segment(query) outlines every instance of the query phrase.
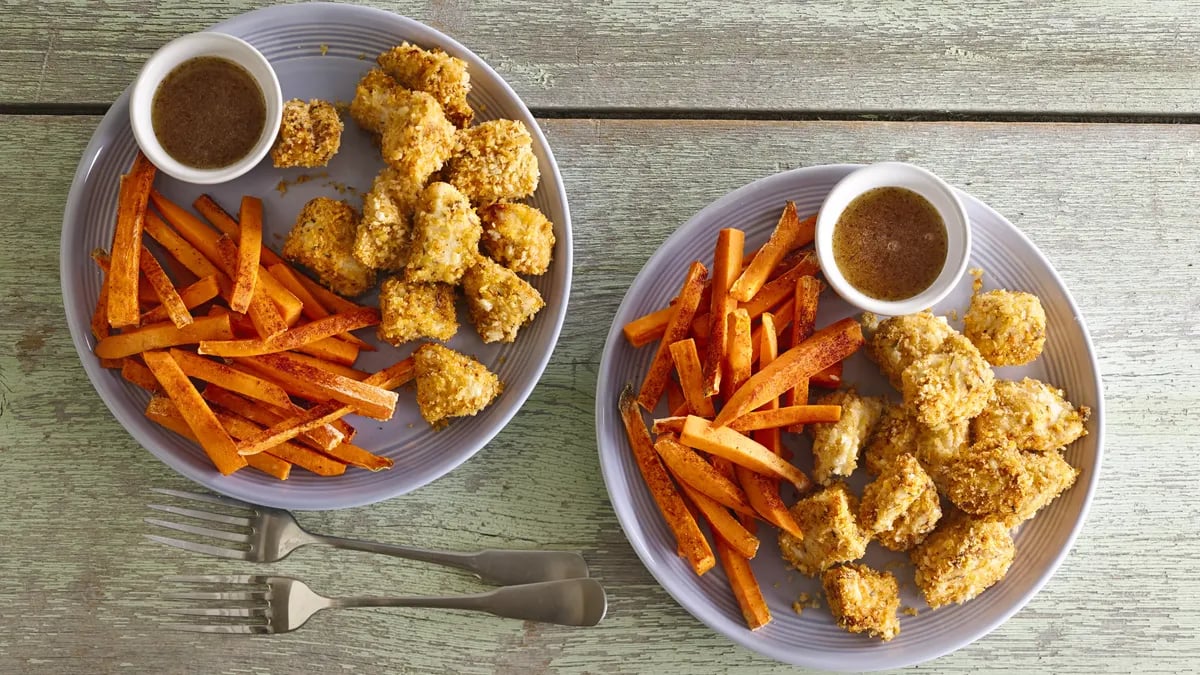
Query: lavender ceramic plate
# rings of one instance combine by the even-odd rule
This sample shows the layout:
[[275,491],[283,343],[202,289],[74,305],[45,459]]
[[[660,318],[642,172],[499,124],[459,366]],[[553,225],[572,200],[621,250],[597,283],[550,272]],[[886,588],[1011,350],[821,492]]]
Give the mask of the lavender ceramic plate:
[[[640,382],[656,347],[632,348],[623,338],[620,327],[635,317],[667,305],[683,279],[685,261],[698,260],[710,265],[717,231],[724,226],[745,229],[748,249],[759,246],[769,235],[786,200],[796,201],[800,214],[815,214],[828,191],[856,166],[832,165],[793,170],[756,181],[718,199],[677,230],[649,260],[628,291],[611,327],[600,368],[596,418],[601,468],[611,500],[626,535],[647,568],[680,604],[704,623],[742,645],[783,662],[816,668],[853,671],[909,666],[954,651],[985,635],[1019,610],[1046,583],[1066,555],[1084,521],[1100,470],[1104,416],[1101,384],[1090,338],[1073,300],[1049,262],[1018,229],[979,200],[960,192],[973,226],[974,243],[971,265],[985,269],[985,286],[1028,291],[1040,296],[1048,317],[1048,338],[1043,355],[1029,367],[996,369],[1000,378],[1038,377],[1064,388],[1073,402],[1093,408],[1088,435],[1065,450],[1068,461],[1082,470],[1078,483],[1015,534],[1017,556],[1006,578],[967,604],[930,611],[912,584],[912,569],[905,555],[885,551],[873,541],[864,560],[872,567],[894,571],[901,585],[902,606],[919,610],[916,616],[901,616],[902,633],[888,644],[840,630],[824,606],[797,613],[791,607],[803,591],[817,597],[820,583],[785,567],[773,531],[760,526],[762,545],[752,565],[775,620],[757,632],[748,631],[720,567],[699,578],[676,553],[676,545],[641,478],[625,438],[615,403],[624,384]],[[848,360],[844,378],[865,393],[898,396],[865,357],[857,355]],[[819,312],[818,326],[854,314],[851,307],[831,293],[824,294]],[[969,276],[934,310],[942,314],[965,311],[971,292]],[[812,469],[806,439],[792,438],[799,467]],[[860,470],[850,483],[858,494],[867,479]]]
[[[419,417],[412,391],[402,390],[396,416],[385,424],[359,417],[350,420],[360,431],[355,443],[396,461],[392,470],[374,473],[352,468],[338,478],[322,478],[297,469],[286,483],[249,470],[221,477],[197,446],[147,421],[143,416],[147,395],[101,367],[93,356],[89,322],[101,278],[88,256],[93,247],[109,247],[114,224],[118,178],[130,164],[137,148],[128,121],[128,91],[117,100],[96,131],[80,163],[68,198],[61,244],[61,279],[69,328],[87,375],[115,416],[144,447],[181,474],[220,493],[258,503],[293,509],[336,509],[372,503],[411,491],[444,475],[479,451],[505,426],[533,390],[553,351],[566,311],[572,270],[572,239],[566,195],[550,147],[527,108],[499,75],[466,47],[427,26],[385,11],[355,6],[316,3],[273,7],[245,14],[212,28],[250,41],[273,63],[286,98],[351,101],[359,77],[374,64],[374,56],[404,40],[426,47],[437,47],[467,61],[473,87],[469,100],[480,121],[501,117],[521,120],[531,131],[542,175],[538,191],[529,201],[553,220],[557,244],[549,273],[530,280],[543,296],[547,306],[509,345],[483,345],[465,316],[460,316],[461,329],[449,346],[477,357],[496,372],[507,386],[500,398],[476,417],[458,421],[436,433]],[[277,249],[304,203],[319,195],[357,202],[383,164],[367,135],[348,120],[338,156],[324,170],[274,169],[268,160],[234,182],[216,186],[191,186],[160,175],[155,185],[167,196],[187,206],[205,190],[232,211],[244,193],[264,198],[265,241]],[[382,345],[377,352],[362,352],[357,367],[373,371],[399,360],[412,350]],[[289,181],[287,191],[277,189],[281,181]],[[360,336],[375,341],[369,329]]]

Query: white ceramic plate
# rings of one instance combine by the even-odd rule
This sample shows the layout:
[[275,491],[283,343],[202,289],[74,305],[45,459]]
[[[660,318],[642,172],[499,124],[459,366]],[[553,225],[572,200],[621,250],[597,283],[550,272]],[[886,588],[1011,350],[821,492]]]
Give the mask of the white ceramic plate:
[[[1100,470],[1104,415],[1101,384],[1090,339],[1072,298],[1048,261],[1018,229],[980,201],[960,191],[974,230],[972,265],[986,270],[985,287],[1028,291],[1040,296],[1048,317],[1048,337],[1043,355],[1028,367],[996,369],[999,378],[1035,377],[1063,387],[1073,403],[1092,407],[1089,434],[1066,449],[1065,458],[1082,471],[1076,485],[1015,534],[1016,562],[1002,581],[967,604],[930,611],[912,582],[912,571],[906,555],[888,552],[872,541],[864,561],[874,568],[894,571],[901,585],[902,607],[917,608],[918,616],[901,616],[901,634],[888,644],[839,629],[824,606],[797,615],[791,607],[802,591],[817,596],[820,582],[785,567],[772,528],[759,527],[762,545],[752,565],[775,620],[755,633],[747,629],[720,567],[699,578],[677,554],[675,542],[645,486],[630,451],[615,404],[625,383],[639,384],[653,356],[655,345],[634,350],[624,339],[620,328],[631,319],[665,306],[676,293],[688,261],[699,260],[710,266],[717,230],[728,226],[746,230],[748,250],[766,241],[787,199],[795,201],[801,216],[816,213],[827,192],[856,165],[829,165],[793,170],[756,181],[718,199],[677,230],[648,261],[629,289],[611,327],[600,367],[596,417],[600,463],[610,498],[626,535],[647,568],[683,607],[716,631],[749,648],[783,662],[817,668],[850,671],[903,667],[928,660],[961,648],[992,630],[1021,608],[1046,583],[1066,555],[1084,521]],[[844,380],[866,394],[898,395],[861,353],[848,360]],[[856,312],[833,293],[825,293],[819,308],[818,327]],[[969,303],[972,281],[969,275],[934,311],[961,315]],[[807,439],[792,437],[788,442],[797,450],[795,463],[808,472],[812,468]],[[868,478],[861,469],[850,483],[859,495]]]
[[[566,311],[572,270],[572,239],[566,195],[551,150],[529,110],[496,72],[460,43],[420,23],[384,11],[358,6],[315,3],[272,7],[243,15],[212,28],[248,40],[273,63],[286,98],[351,101],[360,76],[374,65],[374,56],[406,39],[425,48],[436,47],[467,61],[473,87],[469,100],[480,121],[497,118],[521,119],[531,132],[541,171],[540,187],[529,201],[552,220],[557,241],[549,273],[529,279],[546,300],[546,307],[512,344],[483,345],[463,311],[458,334],[448,345],[476,357],[498,374],[507,387],[500,398],[477,416],[452,422],[448,428],[434,432],[419,416],[411,389],[402,390],[395,418],[384,423],[356,417],[347,419],[360,430],[354,443],[396,461],[393,469],[376,473],[350,468],[342,477],[322,478],[297,469],[286,483],[248,469],[223,478],[196,445],[144,419],[147,394],[123,381],[118,372],[102,369],[93,355],[89,321],[102,278],[88,256],[93,247],[109,248],[114,225],[119,175],[127,170],[137,149],[128,121],[128,91],[116,101],[97,129],[81,160],[67,202],[61,244],[61,279],[69,328],[88,377],[117,419],[144,447],[181,474],[216,491],[243,500],[290,509],[333,509],[368,504],[411,491],[444,475],[478,452],[507,424],[533,390],[553,351]],[[277,251],[304,203],[315,196],[346,198],[357,207],[383,163],[367,134],[347,119],[340,151],[326,169],[273,169],[269,159],[236,181],[216,186],[190,186],[160,174],[155,185],[168,197],[186,206],[204,191],[235,213],[242,194],[254,194],[264,199],[264,241]],[[377,342],[371,329],[358,334],[380,346],[377,352],[362,352],[357,367],[374,371],[407,356],[413,348],[399,349]],[[292,183],[284,194],[275,188],[284,179]],[[295,181],[302,174],[313,178],[301,184]],[[373,293],[360,301],[375,304]],[[360,193],[342,192],[349,185]]]

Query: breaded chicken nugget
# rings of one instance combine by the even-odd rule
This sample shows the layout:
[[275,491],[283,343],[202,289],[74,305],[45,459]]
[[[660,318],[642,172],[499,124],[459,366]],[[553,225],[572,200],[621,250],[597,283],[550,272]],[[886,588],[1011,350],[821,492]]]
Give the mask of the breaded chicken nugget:
[[450,417],[473,416],[490,404],[504,389],[498,377],[475,359],[438,344],[429,343],[421,346],[413,353],[418,405],[422,415],[432,427],[443,426]]
[[986,360],[994,366],[1008,366],[1023,365],[1034,361],[1041,353],[1046,337],[1046,315],[1038,297],[1028,293],[1003,290],[994,290],[973,296],[968,310],[964,317],[964,333],[975,345]]
[[482,247],[491,258],[519,274],[539,275],[546,272],[550,263],[555,242],[552,222],[536,208],[520,203],[498,202],[478,210],[483,228]]
[[871,534],[891,529],[898,518],[907,512],[926,490],[936,491],[933,481],[912,454],[905,453],[900,455],[888,464],[876,480],[868,484],[864,489],[858,513],[860,525]]
[[945,476],[947,480],[947,497],[959,508],[965,512],[980,516],[995,516],[1011,527],[1033,516],[1037,511],[1073,485],[1079,472],[1065,461],[1058,452],[1032,453],[1023,452],[1010,443],[994,446],[977,443],[965,454],[947,465]]
[[935,528],[942,516],[940,501],[937,489],[925,489],[918,497],[893,523],[890,529],[875,533],[875,538],[884,548],[895,551],[906,551],[921,543]]
[[307,268],[316,274],[320,282],[337,293],[350,297],[361,295],[375,284],[375,272],[359,263],[352,253],[358,221],[358,213],[346,202],[321,197],[309,201],[302,209],[285,242],[282,252],[283,257]]
[[915,582],[931,609],[952,603],[962,603],[975,597],[1001,579],[1006,574],[1014,559],[1015,546],[1007,527],[1000,520],[975,518],[957,513],[943,521],[927,539],[909,554],[915,568]]
[[327,165],[340,148],[340,137],[344,126],[334,106],[324,101],[314,99],[306,103],[299,99],[291,99],[284,105],[279,133],[271,152],[273,163],[276,168],[295,167],[317,167]]
[[455,150],[455,128],[446,118],[441,107],[433,97],[423,92],[402,90],[394,96],[383,126],[381,141],[381,152],[384,160],[390,165],[398,169],[408,180],[418,184],[423,183],[435,172],[440,170]]
[[410,242],[412,215],[421,187],[404,178],[400,172],[388,166],[376,177],[371,188],[364,197],[362,218],[357,230],[354,248],[355,258],[365,266],[378,270],[401,270],[406,265]]
[[944,318],[925,311],[920,313],[889,318],[878,325],[866,343],[866,355],[874,361],[896,389],[900,391],[902,384],[902,373],[914,361],[937,350],[945,339],[954,332]]
[[890,572],[879,572],[860,564],[846,564],[830,568],[822,574],[822,584],[831,613],[840,627],[852,633],[864,633],[888,642],[900,633],[900,626],[897,612],[900,600],[898,583]]
[[935,428],[962,423],[972,418],[984,409],[991,394],[994,378],[992,369],[969,340],[957,333],[950,333],[935,352],[916,358],[903,372],[901,389],[905,404],[920,423]]
[[1074,484],[1080,472],[1066,461],[1058,451],[1046,453],[1024,453],[1027,467],[1032,479],[1030,490],[1014,512],[1004,518],[1005,526],[1011,528],[1032,517],[1042,508],[1050,503]]
[[942,469],[947,462],[966,450],[968,442],[968,421],[963,421],[935,429],[921,425],[904,405],[888,404],[866,447],[864,455],[865,465],[870,474],[879,475],[886,465],[901,454],[910,453],[914,455],[939,488],[943,488]]
[[480,254],[462,277],[462,285],[470,316],[484,343],[514,342],[520,328],[531,320],[545,304],[537,290],[510,270]]
[[432,95],[445,110],[447,116],[458,128],[465,128],[470,124],[473,113],[466,100],[471,88],[467,66],[463,60],[450,56],[439,49],[425,50],[406,42],[380,55],[377,60],[386,72],[403,86]]
[[1038,380],[1026,378],[1019,382],[1000,380],[996,381],[989,402],[982,412],[971,421],[971,433],[975,441],[993,443],[1011,442],[1022,450],[1048,452],[1064,447],[1086,434],[1085,423],[1090,415],[1090,409],[1086,407],[1075,408],[1065,397],[1064,392]]
[[450,184],[437,182],[429,185],[420,192],[413,215],[411,245],[405,272],[407,280],[457,284],[470,264],[475,262],[482,231],[478,217],[465,196]]
[[367,72],[357,85],[355,96],[350,105],[350,115],[360,127],[376,135],[382,134],[390,110],[398,106],[394,99],[403,92],[403,88],[390,76],[380,69],[376,68]]
[[861,529],[857,521],[858,500],[843,482],[838,482],[800,500],[789,510],[805,535],[800,541],[784,531],[779,534],[779,546],[784,560],[803,574],[814,576],[834,564],[856,560],[864,555],[869,539],[868,534]]
[[381,313],[381,322],[376,331],[380,339],[397,346],[417,339],[426,337],[445,341],[454,336],[458,328],[455,307],[455,294],[452,286],[440,283],[409,282],[397,277],[390,277],[381,284],[379,300]]
[[445,171],[446,181],[456,186],[474,203],[481,206],[504,200],[518,200],[535,193],[540,175],[537,159],[532,150],[532,136],[520,121],[503,119],[485,122],[459,132],[458,146]]
[[885,401],[880,397],[862,397],[853,389],[830,392],[818,398],[816,405],[841,405],[841,416],[838,422],[830,423],[815,423],[809,426],[813,438],[812,451],[814,460],[813,477],[819,484],[828,485],[834,476],[850,476],[857,466],[859,453],[865,445],[881,415]]

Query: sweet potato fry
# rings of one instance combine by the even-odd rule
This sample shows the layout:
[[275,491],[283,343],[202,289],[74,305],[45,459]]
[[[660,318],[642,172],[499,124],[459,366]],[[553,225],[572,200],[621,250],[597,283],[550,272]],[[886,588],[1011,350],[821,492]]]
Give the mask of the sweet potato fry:
[[[259,424],[265,426],[273,425],[293,415],[302,414],[307,411],[297,406],[292,406],[287,409],[274,408],[270,406],[249,400],[215,385],[209,384],[203,390],[202,395],[205,399]],[[329,424],[317,425],[285,440],[294,438],[315,449],[327,451],[348,440],[347,434]],[[264,446],[259,451],[278,444],[278,441]],[[239,443],[239,454],[246,454],[240,452],[242,443]]]
[[789,481],[801,492],[807,491],[812,485],[810,479],[800,470],[782,459],[764,446],[750,438],[727,427],[719,427],[700,417],[689,416],[684,425],[680,438],[681,443],[763,474]]
[[132,358],[126,358],[121,360],[121,376],[127,381],[151,393],[156,393],[161,391],[158,381],[150,370],[146,366]]
[[672,475],[681,483],[685,483],[718,503],[741,513],[753,516],[754,512],[747,500],[743,490],[716,469],[692,449],[680,443],[673,435],[661,435],[654,443],[654,447],[662,461]]
[[665,330],[673,311],[673,307],[669,306],[638,318],[626,324],[622,330],[627,341],[634,347],[642,347],[660,338]]
[[[96,305],[93,312],[90,323],[90,329],[94,339],[98,341],[110,335],[111,331],[108,321],[108,299],[109,277],[106,265],[101,268],[102,277]],[[99,249],[92,251],[92,258],[99,264],[99,257],[108,258],[107,254]]]
[[257,376],[233,368],[223,363],[208,359],[187,351],[171,348],[170,353],[184,373],[190,377],[215,384],[227,390],[240,394],[254,400],[261,401],[288,410],[294,405],[285,391],[276,384]]
[[[158,297],[154,290],[150,285],[144,275],[139,274],[138,285],[138,305],[154,304],[158,304]],[[97,248],[91,252],[91,256],[104,275],[108,275],[110,268],[110,256],[102,249]],[[105,314],[102,318],[107,326],[107,298],[106,296],[105,307]]]
[[197,438],[199,443],[215,466],[223,475],[228,475],[247,465],[246,460],[237,453],[236,445],[217,419],[213,412],[187,377],[168,353],[159,351],[147,351],[141,356],[158,381],[163,390],[174,403]]
[[394,392],[338,375],[333,374],[305,363],[289,358],[287,354],[276,354],[272,353],[244,358],[243,361],[261,364],[274,370],[288,373],[321,391],[326,398],[351,406],[360,414],[374,419],[386,421],[393,415],[398,396]]
[[[145,232],[156,241],[187,269],[194,274],[201,278],[211,276],[221,279],[225,277],[216,264],[220,260],[214,260],[162,220],[157,214],[148,211],[145,220]],[[218,255],[215,247],[211,253]]]
[[[178,295],[185,307],[189,311],[215,298],[219,293],[219,287],[215,277],[207,276],[178,291]],[[157,323],[170,320],[166,306],[161,304],[156,307],[143,313],[140,320],[141,324]]]
[[[373,472],[392,468],[395,462],[388,458],[376,455],[358,446],[348,443],[343,443],[325,452],[331,457],[349,465],[369,470]],[[247,457],[253,457],[258,455],[250,455]]]
[[[819,295],[821,291],[820,282],[813,277],[806,276],[798,279],[795,286],[794,319],[792,323],[790,345],[800,344],[814,333]],[[807,404],[809,399],[809,378],[799,377],[792,388],[784,394],[785,404],[794,406]],[[795,423],[787,429],[795,434],[803,431],[803,423]]]
[[212,228],[201,221],[181,206],[168,199],[155,189],[150,192],[150,199],[161,214],[164,220],[180,235],[214,264],[220,264],[222,260],[217,248],[217,243],[221,235]]
[[[210,196],[203,194],[193,202],[193,208],[221,232],[232,238],[238,238],[240,234],[240,224]],[[282,259],[264,244],[260,253],[262,264],[268,267],[282,262]]]
[[[154,290],[170,321],[177,327],[181,328],[192,323],[193,317],[169,278],[158,262],[147,248],[143,244],[140,248],[139,266]],[[139,311],[139,321],[142,316]]]
[[726,375],[722,382],[723,396],[726,398],[750,377],[752,369],[753,345],[752,347],[751,321],[748,313],[744,309],[738,308],[728,315],[728,339],[726,359]]
[[724,538],[737,553],[748,559],[753,558],[756,554],[760,544],[759,540],[750,532],[720,504],[689,485],[681,482],[680,488],[696,506],[700,512],[709,524],[714,536]]
[[[798,243],[802,234],[802,226],[793,201],[787,201],[785,208],[775,228],[766,244],[761,248],[752,262],[741,274],[730,289],[730,295],[740,302],[747,302],[763,287],[772,271],[785,255],[802,244]],[[811,220],[810,231],[815,225],[815,216]]]
[[[280,334],[288,330],[288,325],[276,307],[266,294],[265,284],[256,284],[250,299],[246,313],[253,323],[256,331],[262,339]],[[217,252],[220,257],[219,261],[226,274],[232,277],[235,273],[239,254],[236,246],[229,238],[222,236],[217,240]],[[232,290],[227,295],[232,298]]]
[[[815,253],[807,252],[792,268],[776,279],[764,285],[758,293],[750,300],[739,305],[747,310],[753,319],[758,317],[764,312],[776,307],[794,295],[796,283],[801,277],[814,275],[820,270]],[[779,312],[775,313],[780,316]]]
[[753,411],[731,421],[729,427],[740,432],[775,429],[797,424],[835,422],[840,419],[841,407],[836,405],[801,405],[799,406],[788,406],[771,410]]
[[342,313],[361,308],[361,306],[332,292],[303,274],[296,274],[297,279],[319,302],[325,308],[333,312]]
[[652,433],[656,435],[673,434],[677,436],[682,430],[684,424],[690,412],[678,415],[672,414],[671,416],[663,418],[655,418],[652,422],[651,429]]
[[[671,356],[678,374],[683,395],[690,412],[705,417],[711,417],[716,414],[711,398],[703,394],[702,369],[694,340],[689,338],[672,343],[669,347]],[[677,409],[668,402],[669,409],[672,413]]]
[[703,392],[710,396],[721,391],[722,370],[728,349],[728,316],[737,306],[737,302],[729,294],[730,287],[738,275],[744,247],[744,234],[741,230],[726,228],[719,231],[714,254],[711,299],[709,309],[709,333],[703,372]]
[[696,521],[688,509],[654,449],[650,436],[643,421],[638,403],[631,387],[627,386],[621,394],[618,406],[634,458],[650,492],[665,520],[675,537],[680,555],[688,561],[697,575],[703,575],[715,565],[715,557]]
[[[678,409],[689,410],[681,385],[674,379],[669,378],[666,387],[666,392],[667,406],[669,411],[673,411]],[[673,354],[673,360],[675,359]]]
[[754,329],[752,333],[753,352],[752,357],[754,364],[761,364],[761,351],[764,334],[762,320],[770,313],[773,319],[774,337],[777,344],[792,321],[794,313],[793,309],[794,305],[793,300],[789,299],[777,308],[777,312],[765,312],[760,318],[760,323]]
[[672,366],[669,346],[673,343],[683,338],[699,303],[701,287],[708,270],[699,262],[693,262],[686,275],[673,310],[673,315],[666,330],[644,379],[638,397],[638,403],[648,410],[653,410],[664,391]]
[[259,360],[255,357],[242,357],[232,359],[234,367],[261,376],[274,382],[283,388],[290,396],[316,404],[328,402],[332,400],[329,393],[291,372],[274,368]]
[[[309,290],[299,280],[300,274],[284,263],[276,263],[269,268],[269,272],[280,284],[301,301],[303,315],[310,320],[315,320],[327,317],[331,314]],[[357,346],[360,350],[375,351],[375,347],[351,333],[340,333],[335,337]]]
[[120,179],[117,214],[111,250],[111,266],[109,272],[108,322],[113,328],[136,325],[141,313],[137,301],[137,292],[142,235],[148,198],[156,173],[154,165],[139,151],[136,155],[129,172]]
[[808,377],[854,353],[864,343],[860,325],[852,318],[846,318],[818,331],[807,340],[793,347],[755,374],[733,394],[714,420],[714,426],[721,427],[786,391],[798,377]]
[[[275,456],[318,475],[325,476],[334,476],[344,474],[347,465],[315,451],[287,441],[267,450],[267,454]],[[225,409],[218,408],[213,412],[232,438],[239,439],[255,435],[261,430],[260,426],[250,420]]]
[[[341,363],[337,363],[315,356],[296,351],[288,353],[288,357],[341,376],[360,381],[366,380],[370,375],[370,373],[350,367]],[[326,342],[332,341],[332,339],[327,339],[313,344],[320,344]]]
[[262,202],[256,198],[246,195],[241,201],[240,222],[238,241],[238,255],[232,277],[234,285],[229,301],[230,309],[239,312],[246,312],[257,283],[262,242]]
[[[197,439],[178,410],[170,399],[164,396],[156,396],[151,399],[145,412],[145,416],[152,421],[188,439],[198,443]],[[281,480],[286,480],[290,474],[291,464],[274,456],[263,454],[244,458],[248,465]]]
[[234,340],[221,342],[211,341],[201,345],[200,354],[228,357],[255,356],[299,349],[312,343],[346,331],[378,324],[380,319],[379,309],[366,307],[361,307],[354,310],[320,319],[264,339]]
[[837,389],[842,385],[843,362],[839,361],[812,376],[809,380],[810,384],[824,388],[831,389]]
[[741,609],[748,628],[756,630],[770,623],[772,619],[770,612],[748,560],[737,552],[732,544],[722,539],[720,535],[716,535],[716,548],[736,601]]
[[186,344],[195,344],[205,340],[223,340],[232,338],[233,334],[228,315],[197,318],[190,324],[180,329],[169,322],[154,324],[112,335],[99,341],[94,348],[94,352],[99,358],[116,359],[134,355],[148,350],[159,349]]
[[320,339],[301,346],[296,347],[295,352],[302,352],[329,363],[344,366],[351,366],[356,362],[359,351],[357,346],[348,342],[331,337]]

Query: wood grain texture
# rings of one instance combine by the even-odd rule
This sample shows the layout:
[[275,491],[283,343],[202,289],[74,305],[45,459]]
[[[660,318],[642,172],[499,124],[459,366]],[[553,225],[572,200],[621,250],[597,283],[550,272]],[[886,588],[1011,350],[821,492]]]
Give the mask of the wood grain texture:
[[[1108,403],[1108,440],[1101,484],[1086,527],[1060,571],[1029,605],[990,636],[929,666],[943,672],[1192,672],[1200,645],[1199,493],[1195,458],[1200,451],[1199,392],[1193,381],[1199,357],[1200,230],[1195,225],[1194,167],[1200,148],[1200,128],[1160,126],[825,123],[719,123],[551,121],[544,126],[560,160],[575,214],[576,276],[569,317],[549,368],[524,409],[485,451],[452,474],[411,495],[366,508],[301,516],[314,530],[440,547],[527,546],[582,550],[611,595],[610,615],[599,628],[582,630],[538,626],[445,611],[356,610],[322,614],[300,632],[267,638],[226,639],[156,631],[159,578],[170,573],[248,572],[248,565],[185,554],[143,541],[148,487],[192,487],[132,442],[98,399],[79,366],[63,321],[57,266],[61,213],[75,163],[97,121],[94,117],[0,117],[0,300],[0,606],[0,672],[504,672],[794,672],[735,646],[695,621],[658,587],[628,546],[607,502],[594,447],[593,394],[604,333],[625,289],[659,242],[703,205],[747,181],[792,167],[840,161],[911,160],[935,170],[1005,213],[1043,249],[1072,288],[1098,348]],[[329,593],[467,591],[478,585],[456,572],[356,553],[307,549],[278,564],[252,568],[296,575]]]
[[[538,109],[727,110],[887,113],[924,111],[985,112],[1194,114],[1200,103],[1200,17],[1189,0],[1032,3],[1021,0],[1002,1],[847,3],[840,0],[745,5],[717,0],[614,1],[561,3],[554,0],[473,2],[376,0],[370,4],[405,14],[444,31],[476,51],[507,79],[530,106]],[[0,103],[108,104],[131,82],[143,61],[164,42],[264,4],[256,0],[195,0],[188,2],[49,0],[5,5],[0,31]]]

